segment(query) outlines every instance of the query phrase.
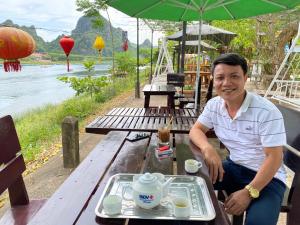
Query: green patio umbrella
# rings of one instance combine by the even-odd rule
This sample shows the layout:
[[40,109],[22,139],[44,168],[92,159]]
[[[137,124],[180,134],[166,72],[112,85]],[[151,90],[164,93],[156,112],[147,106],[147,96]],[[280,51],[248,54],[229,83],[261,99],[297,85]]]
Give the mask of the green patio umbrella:
[[[214,20],[230,20],[246,18],[269,13],[273,13],[294,8],[300,4],[300,0],[106,0],[105,2],[110,6],[132,17],[158,20],[181,21],[199,21],[198,55],[200,55],[201,41],[201,29],[203,20],[209,21]],[[197,66],[197,82],[195,104],[195,108],[197,110],[199,77],[200,71],[200,57],[198,57]]]

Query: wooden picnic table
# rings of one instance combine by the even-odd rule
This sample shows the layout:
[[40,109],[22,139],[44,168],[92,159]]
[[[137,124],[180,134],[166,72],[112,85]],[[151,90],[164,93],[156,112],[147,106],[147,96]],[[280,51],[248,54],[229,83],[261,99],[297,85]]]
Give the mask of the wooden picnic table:
[[[160,161],[155,157],[154,150],[156,146],[157,140],[156,134],[150,134],[150,137],[133,143],[126,140],[126,137],[130,132],[115,131],[108,134],[90,153],[86,158],[73,172],[47,201],[31,221],[29,225],[55,225],[53,224],[95,225],[99,224],[106,225],[127,225],[141,224],[146,225],[150,224],[169,225],[173,224],[198,225],[229,225],[230,223],[224,209],[218,201],[214,192],[212,184],[207,175],[207,167],[205,166],[200,153],[197,149],[189,140],[188,135],[184,134],[174,134],[174,157],[164,159]],[[97,217],[95,213],[96,206],[110,177],[118,173],[131,173],[160,172],[164,174],[177,175],[186,175],[184,168],[184,161],[190,158],[194,158],[202,162],[204,165],[198,173],[194,175],[203,177],[206,182],[213,205],[217,216],[211,221],[193,221],[154,220],[134,219],[105,219]]]
[[[198,117],[198,113],[191,109],[181,109],[159,108],[114,108],[108,113],[104,116],[101,116],[97,118],[88,125],[87,125],[85,129],[87,133],[106,134],[111,131],[134,131],[153,132],[157,132],[158,128],[165,126],[170,123],[171,116],[174,120],[170,126],[170,133],[188,133],[196,121]],[[214,131],[210,131],[206,134],[210,137],[215,137]]]
[[176,92],[174,85],[167,84],[167,85],[148,84],[144,86],[143,90],[145,98],[144,103],[144,108],[148,108],[150,103],[150,99],[151,95],[167,95],[167,104],[169,108],[175,108],[175,101],[174,96]]

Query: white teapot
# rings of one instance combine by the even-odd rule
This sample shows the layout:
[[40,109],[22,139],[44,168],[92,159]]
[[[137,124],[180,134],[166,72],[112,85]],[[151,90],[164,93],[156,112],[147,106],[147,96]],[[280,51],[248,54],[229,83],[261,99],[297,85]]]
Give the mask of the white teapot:
[[168,187],[168,184],[175,178],[170,178],[166,181],[162,183],[162,179],[158,179],[161,178],[155,174],[146,173],[141,175],[136,175],[133,182],[132,187],[133,190],[132,197],[135,203],[142,208],[146,209],[150,209],[160,204],[161,200],[164,196],[165,191]]

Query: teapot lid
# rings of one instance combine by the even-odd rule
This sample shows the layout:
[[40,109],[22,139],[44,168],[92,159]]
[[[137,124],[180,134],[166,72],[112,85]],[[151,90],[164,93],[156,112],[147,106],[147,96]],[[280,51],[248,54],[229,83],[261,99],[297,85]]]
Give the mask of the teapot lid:
[[139,181],[142,183],[151,183],[156,181],[157,179],[157,177],[149,173],[145,173],[145,174],[139,177]]

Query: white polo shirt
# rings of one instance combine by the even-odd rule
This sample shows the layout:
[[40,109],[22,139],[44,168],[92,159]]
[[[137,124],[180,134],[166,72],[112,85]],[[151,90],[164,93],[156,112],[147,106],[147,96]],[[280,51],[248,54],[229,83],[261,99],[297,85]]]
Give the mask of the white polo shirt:
[[[217,136],[230,152],[230,159],[237,164],[244,166],[254,171],[258,171],[266,156],[262,147],[272,147],[286,145],[286,136],[282,114],[272,102],[254,93],[247,92],[246,96],[242,104],[235,117],[236,118],[231,119],[225,106],[224,100],[218,96],[210,100],[205,107],[203,113],[199,116],[198,121],[199,122],[208,128],[213,128]],[[286,172],[282,164],[280,168],[275,175],[275,177],[286,183]]]

